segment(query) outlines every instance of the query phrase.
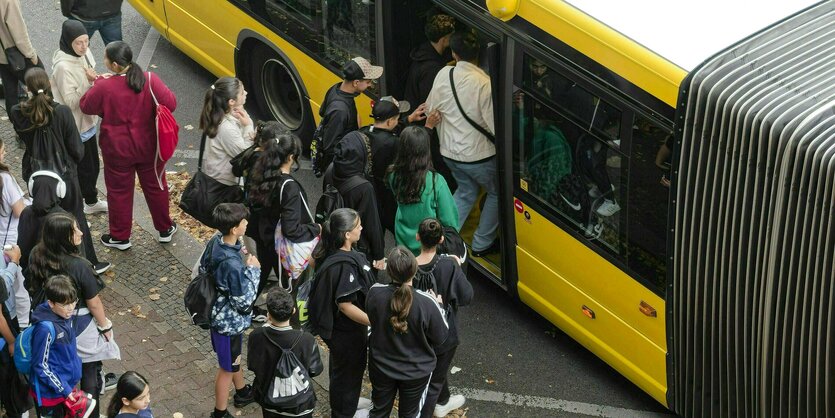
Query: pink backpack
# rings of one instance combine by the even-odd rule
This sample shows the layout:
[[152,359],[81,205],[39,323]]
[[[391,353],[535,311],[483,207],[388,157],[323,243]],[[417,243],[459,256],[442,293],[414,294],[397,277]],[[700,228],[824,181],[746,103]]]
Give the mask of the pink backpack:
[[151,94],[156,107],[155,123],[157,136],[157,146],[155,164],[155,171],[158,175],[158,182],[162,190],[162,178],[164,171],[157,171],[157,161],[164,163],[168,161],[173,155],[178,143],[178,139],[179,126],[170,109],[163,104],[159,103],[155,95],[151,86],[151,73],[148,71],[148,83]]

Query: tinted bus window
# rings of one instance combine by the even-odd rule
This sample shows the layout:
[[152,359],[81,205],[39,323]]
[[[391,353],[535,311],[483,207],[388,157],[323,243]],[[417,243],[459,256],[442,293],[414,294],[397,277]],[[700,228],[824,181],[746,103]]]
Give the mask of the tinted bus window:
[[345,0],[232,0],[238,4],[264,20],[276,32],[288,38],[337,72],[347,60],[357,56],[364,57],[376,63],[375,11],[373,2]]

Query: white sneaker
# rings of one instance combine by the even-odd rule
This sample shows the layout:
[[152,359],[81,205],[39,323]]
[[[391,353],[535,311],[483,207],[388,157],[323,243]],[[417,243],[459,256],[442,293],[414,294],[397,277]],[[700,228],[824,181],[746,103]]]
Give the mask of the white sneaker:
[[591,223],[585,227],[585,234],[586,238],[593,239],[598,239],[601,234],[603,229],[603,225],[599,223]]
[[95,204],[91,205],[84,204],[84,208],[83,210],[85,214],[91,214],[101,212],[108,212],[108,206],[107,201],[103,200],[98,200]]
[[603,203],[596,210],[597,214],[604,217],[608,217],[613,215],[621,209],[618,203],[612,200],[605,199]]
[[434,417],[443,418],[452,411],[459,408],[463,406],[466,401],[465,397],[461,395],[451,395],[447,403],[445,404],[436,404],[433,415]]

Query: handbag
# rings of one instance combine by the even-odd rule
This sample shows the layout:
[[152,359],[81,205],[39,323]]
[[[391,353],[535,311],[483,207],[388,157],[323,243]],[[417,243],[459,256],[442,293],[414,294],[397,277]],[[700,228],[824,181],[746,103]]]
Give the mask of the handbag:
[[463,239],[455,227],[444,225],[438,213],[438,201],[437,190],[435,184],[435,177],[437,173],[433,172],[432,181],[435,216],[442,225],[444,239],[443,242],[438,245],[438,253],[445,254],[454,255],[458,257],[463,265],[466,260],[468,253]]
[[215,227],[213,216],[213,210],[219,203],[239,203],[243,201],[243,192],[238,185],[224,185],[201,171],[207,135],[204,133],[201,138],[197,171],[188,182],[183,190],[179,206],[183,211],[205,225]]
[[457,106],[464,119],[474,128],[487,138],[490,142],[495,144],[496,140],[495,136],[482,126],[478,124],[469,117],[464,110],[458,97],[454,81],[453,74],[455,67],[452,67],[449,73],[450,84],[453,96]]
[[[38,64],[34,64],[24,56],[17,46],[11,46],[7,48],[3,45],[2,46],[10,69],[20,81],[24,80],[25,71],[30,68],[37,67],[44,68],[43,62],[39,57]],[[6,25],[7,30],[10,34],[12,33],[7,24]]]
[[153,91],[151,84],[151,72],[148,72],[148,84],[151,95],[155,105],[155,124],[157,139],[156,144],[155,171],[160,189],[164,190],[162,179],[164,175],[164,170],[158,171],[157,164],[159,162],[165,163],[172,157],[178,143],[178,139],[179,126],[170,109],[165,105],[159,103]]
[[[288,292],[292,292],[292,282],[299,279],[301,275],[308,267],[313,251],[320,240],[320,236],[316,236],[313,240],[307,242],[297,243],[291,241],[284,236],[280,221],[276,225],[274,236],[275,248],[278,255],[283,270],[287,271],[290,280],[288,280],[289,285]],[[281,185],[279,197],[279,206],[282,198],[284,187],[288,182],[295,181],[291,179],[287,179]],[[300,193],[301,200],[310,218],[314,219],[305,200],[303,195]]]

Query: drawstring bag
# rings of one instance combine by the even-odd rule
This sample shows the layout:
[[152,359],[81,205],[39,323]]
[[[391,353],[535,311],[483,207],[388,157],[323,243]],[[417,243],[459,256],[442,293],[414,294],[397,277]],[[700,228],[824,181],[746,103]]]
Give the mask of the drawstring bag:
[[[276,225],[274,236],[275,248],[278,255],[282,269],[288,273],[289,279],[288,281],[289,285],[288,291],[292,292],[292,283],[298,279],[308,266],[314,249],[320,240],[320,236],[316,236],[313,240],[307,242],[297,243],[291,241],[284,236],[282,231],[280,219]],[[281,185],[279,197],[279,205],[281,205],[281,199],[285,185],[294,180],[286,179]],[[301,200],[310,218],[313,219],[312,215],[306,202],[302,193],[300,193]]]
[[178,139],[179,126],[170,109],[165,105],[159,103],[153,91],[151,84],[151,72],[148,72],[148,84],[151,95],[155,105],[155,125],[157,137],[157,144],[155,160],[155,171],[160,189],[164,189],[162,182],[162,178],[164,175],[164,170],[158,171],[157,166],[157,162],[162,162],[163,166],[172,156],[178,144]]

